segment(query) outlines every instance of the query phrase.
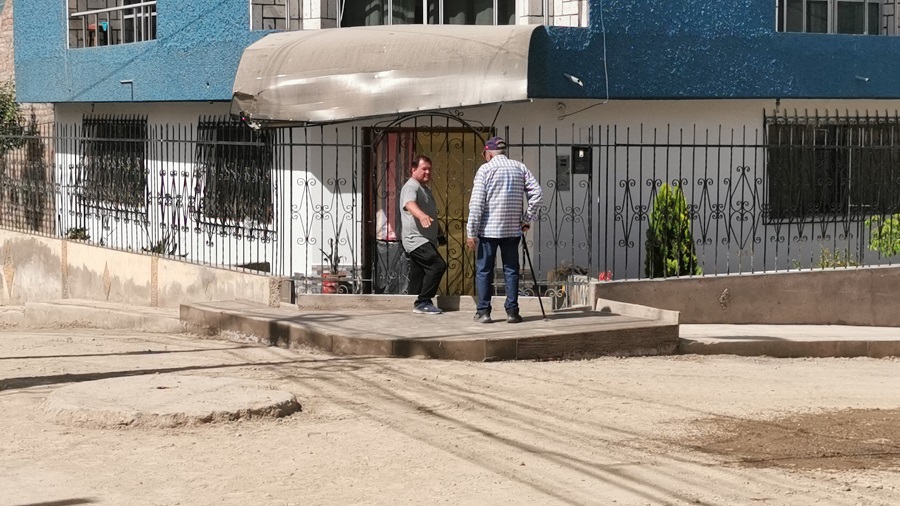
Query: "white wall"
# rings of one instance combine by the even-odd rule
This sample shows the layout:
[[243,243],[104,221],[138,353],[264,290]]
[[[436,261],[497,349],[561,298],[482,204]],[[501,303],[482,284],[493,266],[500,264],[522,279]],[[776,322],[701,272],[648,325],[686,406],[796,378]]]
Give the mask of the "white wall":
[[[612,270],[616,279],[643,275],[643,242],[655,183],[686,180],[686,199],[701,209],[693,224],[697,251],[705,273],[726,273],[806,267],[817,263],[822,248],[855,250],[860,240],[861,224],[821,223],[799,227],[741,219],[760,216],[765,197],[764,149],[752,147],[762,141],[765,114],[796,110],[800,115],[858,111],[862,114],[895,114],[900,108],[900,101],[796,100],[629,101],[541,100],[532,102],[462,109],[464,120],[476,125],[495,126],[513,147],[509,155],[525,162],[542,182],[548,214],[530,233],[536,266],[543,273],[565,262],[591,267],[593,277],[601,270]],[[314,275],[322,269],[322,249],[335,237],[337,223],[342,223],[340,251],[344,264],[362,263],[363,192],[368,174],[364,173],[364,157],[362,129],[384,120],[379,119],[291,131],[291,144],[280,153],[289,169],[273,175],[273,183],[285,198],[276,201],[278,241],[265,245],[242,238],[212,236],[196,231],[190,222],[182,233],[189,260],[231,264],[270,260],[282,274]],[[93,108],[95,114],[147,114],[149,123],[196,123],[199,115],[227,114],[228,104],[100,104],[59,106],[59,121],[76,123]],[[556,191],[556,156],[569,154],[572,144],[593,145],[593,174],[573,176],[570,191]],[[189,194],[193,182],[179,174],[191,174],[192,154],[188,153],[182,162],[171,162],[162,169],[177,172],[169,181],[179,181]],[[740,208],[723,209],[717,205],[746,201],[752,212],[742,215]],[[606,149],[599,146],[625,142],[636,146]],[[670,146],[653,149],[635,147],[649,142]],[[702,180],[720,182],[702,193]],[[141,248],[140,240],[115,246]],[[65,153],[58,153],[60,164],[70,163]],[[748,144],[744,150],[726,148],[733,144]],[[123,227],[127,224],[107,221],[106,227]],[[869,252],[865,263],[881,262]],[[732,180],[731,197],[722,181]]]

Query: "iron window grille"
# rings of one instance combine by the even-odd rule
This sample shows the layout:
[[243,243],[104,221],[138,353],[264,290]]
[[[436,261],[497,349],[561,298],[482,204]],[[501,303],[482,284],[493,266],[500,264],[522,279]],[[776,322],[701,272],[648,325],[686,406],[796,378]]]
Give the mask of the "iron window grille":
[[68,0],[69,20],[69,47],[77,48],[115,45],[155,40],[157,36],[157,12],[155,0]]
[[147,195],[147,176],[146,159],[148,136],[147,117],[135,116],[95,116],[85,115],[83,119],[83,138],[79,179],[82,200],[100,207],[118,210],[138,210],[146,207]]
[[272,224],[274,215],[272,177],[274,150],[274,141],[271,132],[252,129],[241,122],[225,118],[201,118],[198,124],[198,139],[196,151],[195,180],[195,201],[199,207],[197,221],[234,224],[249,222],[257,225]]
[[343,27],[403,24],[450,24],[473,25],[509,25],[516,24],[515,0],[338,0],[338,26]]
[[852,215],[867,216],[900,212],[900,118],[872,117],[833,117],[783,118],[773,117],[767,119],[766,132],[767,138],[768,216],[774,220],[812,220],[827,216]]
[[855,34],[866,34],[870,35],[889,34],[893,35],[897,33],[897,22],[895,15],[899,2],[895,0],[776,0],[777,18],[777,31],[787,32]]

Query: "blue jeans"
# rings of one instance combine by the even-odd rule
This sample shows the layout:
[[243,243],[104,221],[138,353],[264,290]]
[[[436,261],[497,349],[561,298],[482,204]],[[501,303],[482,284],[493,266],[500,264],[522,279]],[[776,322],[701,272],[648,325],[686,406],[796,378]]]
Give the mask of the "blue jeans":
[[504,308],[508,311],[518,309],[519,259],[518,247],[520,243],[520,237],[511,237],[507,238],[478,238],[475,267],[476,308],[478,312],[491,312],[491,297],[494,278],[494,270],[498,249],[500,253],[504,275],[506,297]]

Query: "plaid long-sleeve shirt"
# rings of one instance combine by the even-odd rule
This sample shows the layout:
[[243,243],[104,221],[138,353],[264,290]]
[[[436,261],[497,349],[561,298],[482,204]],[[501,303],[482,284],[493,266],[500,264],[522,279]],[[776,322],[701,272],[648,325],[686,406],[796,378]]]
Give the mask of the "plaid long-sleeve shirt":
[[[476,174],[470,199],[467,229],[467,237],[503,238],[520,236],[522,224],[536,219],[542,200],[542,190],[537,180],[524,164],[510,159],[503,155],[497,155],[480,167]],[[527,210],[523,213],[523,198],[527,198]]]

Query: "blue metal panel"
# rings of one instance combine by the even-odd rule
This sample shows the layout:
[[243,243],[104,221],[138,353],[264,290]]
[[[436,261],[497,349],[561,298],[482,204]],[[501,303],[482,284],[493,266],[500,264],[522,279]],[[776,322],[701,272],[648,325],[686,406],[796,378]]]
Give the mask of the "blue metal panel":
[[249,2],[245,0],[171,0],[159,2],[157,8],[157,40],[152,41],[94,48],[67,49],[65,0],[29,0],[16,3],[14,14],[16,76],[18,99],[24,102],[100,102],[230,100],[234,75],[243,49],[269,32],[249,30]]

